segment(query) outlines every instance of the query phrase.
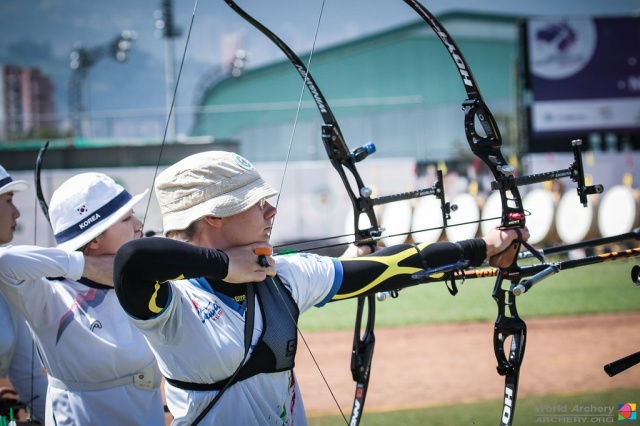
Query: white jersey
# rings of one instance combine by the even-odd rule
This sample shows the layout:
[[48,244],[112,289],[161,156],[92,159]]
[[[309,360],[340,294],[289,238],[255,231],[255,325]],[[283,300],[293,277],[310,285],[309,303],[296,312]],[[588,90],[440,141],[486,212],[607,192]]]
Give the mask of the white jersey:
[[45,403],[47,391],[47,379],[41,370],[42,366],[27,324],[22,316],[13,309],[0,294],[0,376],[4,377],[8,375],[9,379],[19,396],[20,401],[26,405],[33,418],[43,422],[45,418]]
[[[155,317],[148,320],[133,319],[134,323],[142,330],[157,358],[161,370],[166,377],[184,382],[213,383],[229,378],[241,363],[244,355],[244,312],[226,296],[204,290],[193,285],[187,280],[169,282],[171,289],[170,299],[164,310]],[[208,425],[306,425],[307,421],[299,386],[292,370],[277,373],[259,374],[231,385],[201,423]],[[284,285],[289,289],[301,313],[316,305],[323,305],[337,292],[339,285],[335,278],[335,267],[332,259],[309,254],[274,256],[277,272]],[[174,417],[174,426],[190,425],[216,395],[218,391],[189,391],[177,388],[167,383],[165,389],[168,406]],[[263,326],[260,308],[256,300],[256,308],[252,347],[258,342]]]
[[[16,246],[0,249],[0,290],[11,305],[23,315],[32,330],[45,368],[49,376],[46,419],[46,425],[165,425],[161,391],[159,389],[160,377],[154,357],[139,331],[133,327],[118,301],[113,288],[104,286],[90,286],[77,282],[84,268],[84,258],[81,252],[67,253],[59,249],[28,246]],[[40,277],[68,277],[46,279]]]
[[8,304],[0,294],[0,377],[4,377],[7,375],[17,340],[17,332],[15,322]]

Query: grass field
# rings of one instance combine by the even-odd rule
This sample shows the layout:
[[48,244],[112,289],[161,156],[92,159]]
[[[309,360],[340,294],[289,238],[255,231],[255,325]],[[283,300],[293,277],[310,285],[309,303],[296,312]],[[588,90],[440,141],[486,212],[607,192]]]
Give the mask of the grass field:
[[[514,425],[534,425],[539,424],[554,425],[571,423],[624,424],[618,417],[619,404],[631,403],[638,404],[640,397],[640,388],[635,389],[623,389],[600,393],[590,393],[559,396],[555,395],[540,397],[518,398]],[[501,405],[497,399],[470,404],[460,404],[411,410],[403,410],[381,413],[371,412],[375,409],[369,406],[362,417],[361,425],[366,426],[400,425],[407,426],[437,426],[494,425],[498,424]],[[345,424],[345,420],[339,416],[309,417],[309,426],[324,426]],[[631,424],[637,424],[634,420]]]
[[[640,311],[640,288],[633,285],[630,276],[631,268],[638,263],[638,258],[604,263],[563,271],[541,282],[530,291],[517,299],[520,316],[524,319],[536,317]],[[491,296],[495,278],[469,280],[459,286],[459,294],[451,296],[443,283],[432,283],[402,290],[397,298],[377,303],[376,327],[403,327],[412,325],[482,321],[495,321],[498,308]],[[584,423],[620,423],[618,416],[618,405],[626,403],[640,404],[640,383],[637,389],[619,389],[607,392],[518,398],[514,425]],[[498,425],[501,402],[496,399],[474,403],[387,412],[375,412],[375,407],[367,406],[361,424],[365,426],[388,425],[428,425],[432,426],[469,425]],[[321,309],[314,309],[301,316],[300,327],[302,331],[351,330],[354,324],[355,300],[329,304]],[[346,424],[341,416],[323,416],[309,418],[309,425],[318,426]]]
[[[628,259],[602,263],[563,271],[542,281],[529,291],[517,299],[518,312],[522,318],[549,316],[640,311],[640,288],[632,284],[630,273],[632,266],[638,263],[638,259]],[[398,298],[376,303],[376,327],[400,327],[421,324],[428,324],[495,320],[497,312],[496,304],[491,295],[495,278],[468,279],[464,284],[458,283],[459,293],[452,297],[443,283],[424,284],[400,291]],[[301,316],[299,328],[303,331],[348,330],[353,328],[356,304],[355,300],[348,300],[328,304],[320,309],[313,309]]]

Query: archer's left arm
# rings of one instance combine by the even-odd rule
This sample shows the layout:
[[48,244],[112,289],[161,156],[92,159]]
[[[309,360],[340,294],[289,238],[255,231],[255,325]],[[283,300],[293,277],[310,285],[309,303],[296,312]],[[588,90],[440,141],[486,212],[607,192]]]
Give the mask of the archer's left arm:
[[367,256],[340,260],[343,271],[343,279],[340,289],[333,300],[339,300],[374,293],[399,289],[417,284],[415,280],[411,280],[411,275],[428,268],[433,268],[450,264],[463,260],[468,260],[471,266],[480,266],[487,256],[487,246],[484,239],[476,238],[455,243],[447,242],[441,242],[430,244],[423,243],[414,245],[408,244],[394,245]]

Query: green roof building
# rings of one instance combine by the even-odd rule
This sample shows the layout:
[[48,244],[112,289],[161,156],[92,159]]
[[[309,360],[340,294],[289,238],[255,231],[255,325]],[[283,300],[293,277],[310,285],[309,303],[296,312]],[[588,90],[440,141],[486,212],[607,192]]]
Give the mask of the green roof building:
[[[310,73],[327,100],[351,149],[373,141],[377,146],[377,156],[381,158],[408,157],[427,162],[446,161],[471,155],[464,131],[464,115],[461,106],[466,96],[458,70],[440,39],[423,20],[404,26],[310,53],[300,54],[302,62],[308,65]],[[239,151],[256,161],[285,161],[291,143],[290,160],[324,160],[326,156],[321,140],[322,118],[307,88],[300,102],[304,81],[286,57],[280,62],[247,70],[238,78],[230,76],[216,82],[206,89],[202,96],[202,103],[194,121],[192,136],[212,136],[216,139],[235,140],[239,142]],[[518,18],[474,13],[448,13],[438,18],[459,46],[468,62],[488,105],[499,124],[505,144],[505,152],[516,150],[517,116]]]

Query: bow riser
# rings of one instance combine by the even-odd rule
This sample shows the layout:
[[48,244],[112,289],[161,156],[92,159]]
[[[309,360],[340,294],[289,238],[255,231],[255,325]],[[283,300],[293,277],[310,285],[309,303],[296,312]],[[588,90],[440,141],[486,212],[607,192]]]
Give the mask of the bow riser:
[[[380,230],[372,207],[360,201],[364,198],[370,198],[371,190],[365,186],[355,166],[356,162],[366,158],[366,155],[357,155],[349,151],[335,118],[329,107],[327,102],[307,69],[295,53],[280,39],[273,33],[249,15],[231,0],[224,0],[232,9],[259,30],[279,47],[290,60],[302,78],[305,84],[310,91],[325,123],[322,128],[322,139],[331,163],[339,174],[346,188],[354,210],[354,227],[357,240],[356,244],[369,244],[373,236],[379,236]],[[359,297],[354,334],[351,367],[353,378],[357,382],[351,417],[348,424],[354,426],[359,424],[363,410],[370,373],[375,339],[373,330],[375,318],[375,295],[371,295],[364,297]],[[371,227],[365,231],[359,228],[359,216],[364,213],[368,216]],[[358,186],[358,196],[353,189],[345,171],[350,171]],[[361,338],[361,324],[364,317],[365,301],[367,305],[367,314],[364,334]]]
[[[520,228],[525,226],[525,215],[522,199],[514,179],[515,169],[508,164],[501,151],[502,141],[498,127],[493,116],[483,100],[469,66],[457,44],[433,15],[416,0],[404,0],[406,4],[413,8],[435,32],[449,53],[459,72],[468,97],[463,103],[465,135],[472,152],[482,160],[489,168],[500,188],[499,191],[502,204],[501,228]],[[515,295],[511,290],[519,283],[521,276],[517,263],[518,259],[516,255],[522,242],[518,239],[509,249],[509,255],[513,255],[510,265],[499,270],[492,295],[498,307],[498,314],[494,327],[494,351],[498,364],[497,369],[499,374],[505,376],[505,386],[503,406],[500,425],[512,425],[514,416],[520,367],[525,350],[526,338],[526,325],[517,312]],[[506,354],[505,344],[510,336],[511,340],[508,357]],[[505,279],[512,283],[508,288],[503,287]],[[476,124],[480,124],[482,135],[477,129]]]

